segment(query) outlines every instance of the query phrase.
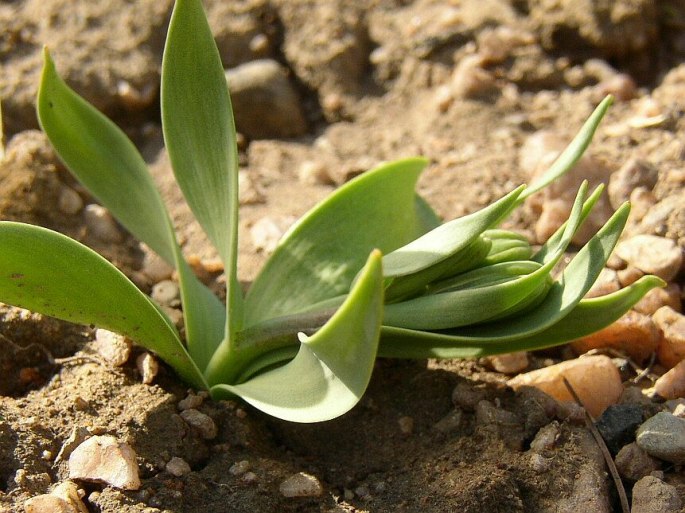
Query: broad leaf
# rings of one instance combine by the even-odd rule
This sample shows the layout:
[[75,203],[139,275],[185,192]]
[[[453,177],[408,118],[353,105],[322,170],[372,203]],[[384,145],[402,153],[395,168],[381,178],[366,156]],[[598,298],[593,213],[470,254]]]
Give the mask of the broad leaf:
[[99,255],[81,244],[61,234],[36,226],[5,221],[0,223],[0,301],[68,321],[87,325],[92,324],[124,335],[157,354],[174,368],[183,379],[197,388],[207,388],[204,379],[182,344],[174,327],[146,295],[139,291],[121,272]]
[[341,307],[329,321],[311,337],[300,335],[301,344],[295,359],[283,366],[263,373],[239,385],[215,385],[211,390],[215,397],[228,393],[237,395],[264,412],[285,420],[300,422],[315,422],[328,420],[340,416],[352,408],[359,400],[368,386],[376,357],[383,307],[383,281],[380,252],[374,251],[369,258],[360,278]]
[[165,142],[176,179],[191,209],[218,251],[224,263],[227,280],[228,337],[242,322],[242,296],[237,280],[238,198],[238,170],[236,137],[231,104],[221,59],[199,0],[177,0],[171,18],[162,65],[161,98],[162,123]]
[[383,326],[379,353],[380,357],[409,358],[470,358],[516,351],[530,351],[555,346],[593,333],[609,325],[621,317],[651,289],[666,285],[661,279],[653,276],[645,276],[623,289],[602,297],[581,300],[565,317],[546,329],[530,335],[515,339],[487,339],[471,337],[457,336],[441,333],[413,330]]
[[346,293],[357,273],[363,266],[368,254],[375,248],[389,252],[422,235],[431,224],[433,215],[423,200],[418,199],[414,191],[418,177],[426,164],[425,159],[413,158],[387,164],[363,174],[343,186],[303,217],[284,237],[248,292],[245,305],[246,327],[267,319],[301,311],[314,304]]
[[68,87],[57,74],[54,64],[46,48],[44,55],[45,61],[38,95],[37,110],[41,125],[60,158],[81,183],[134,235],[179,270],[188,348],[199,366],[204,367],[215,348],[223,338],[225,327],[224,306],[194,275],[183,258],[165,207],[142,158],[133,144],[118,127]]

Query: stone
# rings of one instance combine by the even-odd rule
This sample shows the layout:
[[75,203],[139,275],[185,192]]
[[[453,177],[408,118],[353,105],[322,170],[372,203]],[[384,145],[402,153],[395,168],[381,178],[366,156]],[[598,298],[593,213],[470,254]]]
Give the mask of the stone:
[[280,484],[279,489],[281,494],[285,497],[318,497],[322,495],[323,491],[323,487],[316,477],[303,472],[300,472],[289,477]]
[[241,460],[233,464],[229,469],[229,473],[234,476],[240,476],[249,471],[250,465],[249,461],[245,460]]
[[136,366],[141,376],[141,381],[145,384],[151,384],[159,372],[159,364],[156,358],[150,352],[145,352],[137,356],[136,361]]
[[649,316],[635,311],[630,310],[616,321],[603,329],[590,335],[581,338],[572,342],[571,345],[578,354],[583,354],[593,349],[606,348],[615,349],[628,355],[637,362],[641,363],[648,359],[657,348],[661,340],[661,333]]
[[302,135],[307,132],[307,122],[301,107],[299,95],[289,81],[287,69],[272,59],[258,59],[238,66],[226,72],[237,130],[250,139],[271,138],[284,138]]
[[178,402],[177,407],[180,411],[191,409],[196,409],[201,406],[204,400],[202,396],[191,393],[189,393],[185,398]]
[[71,454],[69,458],[69,478],[95,482],[101,482],[111,486],[125,490],[137,490],[141,486],[135,452],[128,444],[118,442],[115,437],[107,435],[91,437],[78,446]]
[[603,296],[614,292],[620,289],[621,287],[616,270],[604,267],[600,273],[600,274],[590,290],[585,297],[590,298]]
[[660,308],[667,305],[677,312],[681,312],[681,287],[676,283],[671,283],[663,288],[659,287],[651,290],[636,304],[634,305],[633,309],[641,313],[648,315],[652,315]]
[[678,273],[682,265],[683,253],[680,247],[673,240],[658,236],[640,234],[618,243],[615,250],[618,256],[633,266],[648,274],[653,274],[660,277],[666,281],[671,281]]
[[28,499],[24,504],[24,513],[81,513],[62,498],[49,494],[42,494]]
[[83,491],[79,489],[77,485],[72,481],[67,480],[61,482],[53,488],[50,494],[60,498],[67,502],[78,513],[89,513],[88,509],[82,501]]
[[305,161],[300,166],[298,170],[298,178],[303,183],[311,185],[332,185],[336,182],[331,175],[328,166],[322,162],[312,161]]
[[414,419],[409,416],[403,416],[398,419],[398,425],[401,433],[406,436],[412,434],[414,427]]
[[158,255],[144,244],[141,244],[143,252],[143,260],[141,270],[142,272],[151,282],[156,283],[168,279],[172,276],[174,269]]
[[685,419],[679,418],[667,412],[659,412],[642,424],[638,430],[636,440],[638,445],[649,454],[660,459],[674,463],[681,464],[685,463]]
[[456,408],[450,412],[434,424],[433,428],[437,431],[444,434],[449,434],[458,431],[462,424],[463,417],[463,413],[461,409]]
[[153,285],[151,293],[151,298],[160,305],[165,305],[173,307],[180,305],[180,289],[178,284],[172,280],[163,280]]
[[207,415],[195,409],[189,409],[181,411],[180,415],[186,423],[197,430],[204,439],[209,440],[214,439],[218,433],[218,429],[214,421]]
[[553,449],[555,447],[560,436],[560,427],[558,422],[553,421],[540,429],[536,434],[530,445],[530,450],[537,453],[542,454]]
[[105,207],[95,204],[89,204],[84,209],[84,220],[89,233],[104,242],[119,243],[123,241],[124,237],[112,215]]
[[72,452],[91,435],[90,431],[85,427],[73,427],[69,436],[62,445],[55,459],[55,464],[68,459]]
[[685,316],[668,306],[664,306],[656,311],[652,317],[655,324],[663,333],[662,339],[657,349],[657,355],[661,364],[668,368],[672,368],[685,358]]
[[685,397],[685,360],[683,360],[659,378],[657,380],[654,384],[654,391],[660,396],[666,399],[675,399]]
[[284,216],[277,218],[268,216],[260,219],[255,222],[250,229],[250,233],[253,245],[257,251],[261,251],[268,255],[276,249],[280,240],[295,219],[289,216]]
[[486,393],[484,389],[466,381],[460,381],[453,390],[451,398],[454,405],[467,411],[474,411],[478,403],[486,398]]
[[495,371],[505,374],[515,374],[524,370],[528,367],[529,361],[527,352],[523,351],[517,351],[519,352],[508,353],[486,357],[484,362]]
[[80,212],[84,207],[83,201],[79,194],[73,189],[67,186],[63,186],[60,191],[58,202],[58,207],[61,213],[69,215],[74,215]]
[[610,405],[602,414],[596,422],[595,425],[612,454],[617,454],[623,446],[633,441],[635,437],[635,432],[643,420],[643,410],[639,405],[629,404],[618,404],[616,405]]
[[634,486],[632,492],[632,504],[631,513],[679,513],[681,510],[682,502],[676,488],[653,476],[646,476],[638,481]]
[[266,196],[264,190],[251,174],[244,170],[240,170],[238,174],[239,194],[239,205],[252,205],[261,204],[266,201]]
[[519,375],[509,380],[507,384],[515,390],[523,386],[532,386],[541,390],[559,401],[566,402],[575,402],[563,382],[564,377],[569,381],[585,407],[590,414],[597,417],[610,405],[616,403],[620,397],[623,390],[620,374],[609,357],[602,355],[596,355],[565,361],[561,363]]
[[132,342],[125,336],[103,329],[97,329],[95,335],[95,340],[92,346],[98,354],[108,363],[116,367],[123,366],[128,360],[130,356],[132,347]]
[[179,457],[173,457],[165,464],[165,470],[171,474],[176,477],[181,477],[191,472],[191,468],[189,464],[183,459]]
[[631,192],[638,187],[644,187],[649,190],[653,189],[656,184],[658,176],[658,171],[656,167],[645,161],[637,158],[632,158],[616,171],[612,173],[607,187],[607,191],[611,205],[614,209],[618,209],[623,203],[630,200]]
[[661,464],[659,460],[649,455],[634,442],[622,447],[615,458],[615,463],[621,477],[632,481],[636,481],[661,468]]

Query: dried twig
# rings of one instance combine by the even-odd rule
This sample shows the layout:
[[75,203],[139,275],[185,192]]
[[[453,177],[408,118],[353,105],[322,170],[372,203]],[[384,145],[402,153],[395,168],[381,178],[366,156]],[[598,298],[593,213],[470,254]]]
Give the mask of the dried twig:
[[583,408],[585,421],[587,427],[591,433],[599,447],[603,455],[609,471],[612,476],[620,500],[623,513],[630,513],[630,508],[625,489],[613,459],[609,451],[603,438],[595,426],[593,417],[589,414],[570,383],[565,377],[562,377],[563,381],[569,392],[577,404]]

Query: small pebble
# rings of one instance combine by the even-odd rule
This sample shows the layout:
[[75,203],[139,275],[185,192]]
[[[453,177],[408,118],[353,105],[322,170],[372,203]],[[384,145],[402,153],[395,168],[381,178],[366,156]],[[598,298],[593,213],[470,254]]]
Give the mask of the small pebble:
[[620,475],[624,478],[633,481],[637,481],[642,478],[661,468],[661,462],[649,455],[634,442],[622,447],[615,458],[615,463]]
[[641,313],[648,315],[652,315],[660,308],[667,305],[677,312],[681,312],[681,287],[676,283],[670,283],[666,288],[656,288],[649,291],[638,303],[634,305],[633,309]]
[[605,268],[600,273],[600,274],[590,290],[585,297],[590,298],[603,296],[615,292],[621,288],[618,278],[617,272],[613,269]]
[[659,412],[642,424],[638,430],[636,440],[638,445],[650,455],[673,463],[680,464],[685,463],[685,419],[676,417],[670,413],[664,412]]
[[89,513],[88,509],[81,500],[84,495],[83,489],[81,491],[75,482],[67,480],[59,483],[50,493],[62,499],[68,503],[79,513]]
[[246,473],[242,475],[241,480],[243,483],[248,484],[256,483],[258,479],[257,475],[253,472],[246,472]]
[[123,235],[109,211],[103,206],[95,204],[88,204],[84,210],[84,217],[85,223],[89,231],[97,238],[104,242],[111,242],[118,243],[123,241]]
[[144,384],[151,384],[159,372],[159,364],[156,358],[151,353],[145,352],[136,357],[136,366],[141,376],[141,379]]
[[303,183],[313,185],[333,185],[335,182],[330,174],[327,166],[323,162],[309,161],[305,161],[299,166],[298,173],[299,180]]
[[542,454],[553,449],[557,443],[560,435],[560,427],[558,422],[553,421],[539,430],[530,444],[530,450],[534,452]]
[[245,171],[240,171],[238,176],[239,180],[239,205],[254,205],[263,203],[267,200],[263,190],[253,178],[252,175]]
[[453,390],[451,398],[454,405],[468,411],[474,411],[478,403],[486,398],[486,391],[466,381],[460,381]]
[[551,458],[546,458],[538,453],[533,451],[530,455],[529,464],[530,462],[531,467],[536,473],[541,474],[548,471],[552,466],[553,462]]
[[675,399],[685,397],[685,359],[656,380],[654,387],[654,391],[660,396],[666,399]]
[[74,449],[86,440],[91,434],[87,428],[83,427],[73,427],[69,436],[62,445],[55,459],[56,464],[69,458]]
[[292,223],[284,218],[280,219],[275,219],[271,217],[264,217],[255,222],[250,229],[253,245],[256,250],[269,254],[275,250],[281,238]]
[[180,289],[178,284],[171,280],[163,280],[153,285],[151,293],[151,298],[159,304],[163,305],[167,305],[172,307],[180,305]]
[[244,474],[250,469],[250,464],[248,460],[242,460],[233,464],[229,469],[229,473],[234,476],[239,476]]
[[508,353],[486,357],[485,360],[487,365],[497,372],[505,374],[516,374],[526,369],[529,364],[528,354],[524,351],[520,351],[518,352]]
[[49,494],[42,494],[31,498],[24,502],[24,513],[81,513],[62,498]]
[[172,457],[169,461],[165,466],[165,470],[171,474],[177,477],[181,477],[191,472],[191,468],[189,464],[183,459],[179,457]]
[[633,441],[635,437],[635,432],[643,420],[643,410],[639,405],[629,404],[619,404],[615,405],[610,405],[602,414],[596,422],[595,425],[612,454],[617,454],[620,449],[625,445]]
[[461,427],[463,416],[462,410],[457,408],[456,408],[444,417],[434,424],[433,428],[441,433],[448,434],[456,431]]
[[519,420],[515,414],[506,410],[499,408],[487,400],[482,400],[477,405],[475,411],[477,424],[485,425],[492,424],[503,426],[517,426],[520,424]]
[[125,336],[103,329],[97,329],[95,335],[95,339],[93,347],[101,357],[111,365],[116,367],[123,366],[128,360],[130,356],[132,347],[132,342]]
[[671,281],[677,274],[681,267],[683,259],[683,253],[680,247],[673,240],[658,236],[641,234],[619,243],[615,250],[618,256],[633,266],[648,274],[653,274],[660,277],[666,281]]
[[650,191],[656,185],[658,174],[657,168],[646,161],[634,158],[629,160],[618,170],[611,174],[607,188],[607,191],[611,205],[614,209],[618,209],[624,202],[630,200],[631,192],[638,187],[644,187]]
[[657,353],[660,363],[666,367],[671,368],[675,366],[681,361],[685,359],[685,316],[668,306],[664,306],[656,311],[652,317],[655,324],[663,333],[663,337],[657,349]]
[[571,345],[578,354],[583,354],[593,349],[610,348],[615,349],[630,356],[635,362],[640,363],[646,361],[657,348],[661,340],[661,333],[649,316],[629,309],[626,314],[602,330],[572,342]]
[[204,439],[210,440],[215,438],[218,433],[218,429],[214,421],[209,416],[194,409],[189,409],[181,411],[180,415],[186,423],[196,429]]
[[141,269],[142,273],[153,283],[157,283],[167,279],[171,278],[174,270],[172,266],[170,265],[154,252],[145,245],[141,244],[144,255]]
[[632,492],[632,504],[631,513],[680,513],[683,504],[676,488],[655,477],[647,476],[638,481],[634,486]]
[[632,266],[628,266],[627,268],[623,269],[617,271],[617,276],[621,287],[627,287],[632,284],[646,274],[643,271],[637,268]]
[[279,487],[280,493],[285,497],[318,497],[322,495],[323,491],[323,487],[317,478],[309,474],[302,472],[300,472],[291,476],[281,483]]
[[61,213],[69,215],[74,215],[81,211],[84,207],[83,201],[78,193],[70,187],[64,186],[60,191],[60,195],[58,199],[58,207]]
[[203,403],[203,399],[201,396],[191,393],[189,393],[185,398],[178,402],[177,407],[179,410],[184,411],[182,410],[196,409]]
[[533,386],[541,390],[559,401],[570,402],[575,402],[563,382],[564,377],[568,380],[590,414],[598,417],[608,406],[617,402],[623,390],[620,374],[608,356],[598,355],[571,360],[516,376],[506,383],[515,390],[522,386]]
[[403,435],[408,435],[412,434],[414,427],[414,419],[409,416],[403,416],[398,419],[398,423],[400,431]]
[[136,460],[136,454],[128,444],[118,442],[114,436],[104,436],[93,436],[78,446],[69,457],[69,478],[105,483],[114,487],[126,490],[138,490],[141,484],[138,475],[138,468]]

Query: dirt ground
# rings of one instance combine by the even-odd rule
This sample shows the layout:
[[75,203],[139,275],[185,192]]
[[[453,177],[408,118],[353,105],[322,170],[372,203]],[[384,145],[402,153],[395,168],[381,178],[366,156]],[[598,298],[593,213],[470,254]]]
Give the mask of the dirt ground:
[[[258,102],[254,86],[233,93],[241,151],[240,277],[246,284],[255,277],[277,235],[338,185],[381,162],[417,154],[431,159],[418,189],[445,220],[471,212],[528,180],[533,172],[530,138],[546,130],[554,140],[567,142],[606,93],[617,96],[588,153],[597,175],[608,177],[635,158],[657,171],[656,183],[633,201],[642,214],[633,218],[627,231],[672,237],[685,249],[685,110],[685,3],[678,0],[453,0],[351,0],[212,0],[205,3],[225,67],[264,88],[265,66],[251,76],[242,65],[253,61],[279,63],[267,86],[290,110],[284,114]],[[128,441],[137,454],[143,485],[135,492],[81,482],[91,512],[444,512],[620,512],[617,496],[596,444],[582,422],[564,418],[545,397],[531,392],[515,393],[504,385],[507,376],[491,371],[480,361],[379,361],[368,394],[354,410],[336,421],[306,426],[277,422],[238,402],[205,400],[200,408],[218,425],[219,435],[209,442],[188,427],[178,414],[177,403],[187,395],[186,387],[165,367],[151,385],[143,384],[133,360],[118,369],[93,360],[93,331],[0,304],[0,511],[22,511],[23,502],[67,477],[67,463],[55,458],[75,426]],[[123,127],[144,154],[169,206],[185,249],[219,290],[223,276],[215,271],[216,255],[197,227],[172,180],[159,125],[158,86],[163,43],[172,0],[81,2],[66,0],[11,0],[0,3],[0,97],[7,150],[0,167],[0,218],[39,224],[62,231],[101,252],[148,292],[152,286],[148,252],[127,234],[115,241],[96,235],[81,208],[68,208],[65,197],[87,204],[94,202],[58,161],[36,124],[34,101],[43,45],[47,43],[65,81]],[[279,492],[279,484],[298,471],[317,476],[324,489],[319,497],[287,498]],[[536,241],[539,212],[529,205],[514,216],[510,225]],[[539,428],[557,421],[557,439],[541,459],[529,446]],[[570,356],[563,348],[531,356],[530,369]],[[164,469],[175,455],[190,463],[192,472],[177,478]],[[672,466],[662,469],[685,501],[685,474]],[[474,397],[472,407],[451,400],[455,388]],[[648,401],[643,406],[647,415],[660,407]]]

